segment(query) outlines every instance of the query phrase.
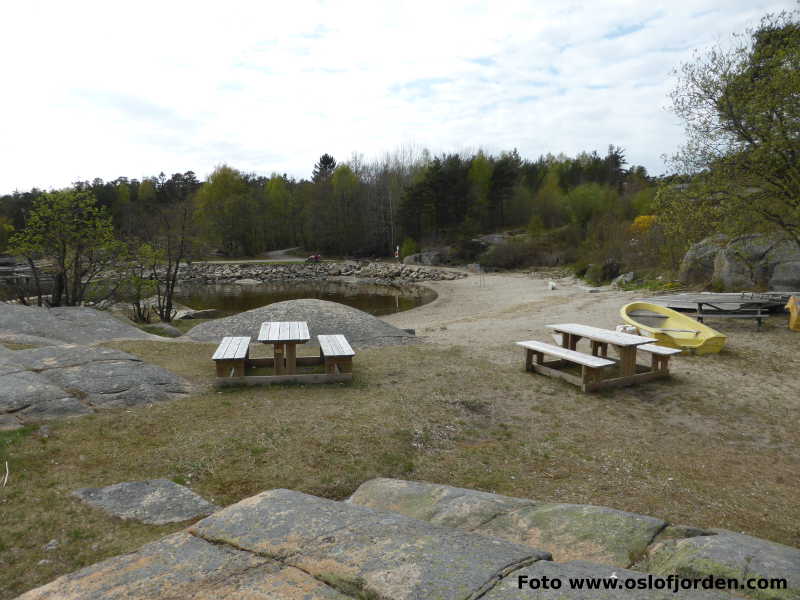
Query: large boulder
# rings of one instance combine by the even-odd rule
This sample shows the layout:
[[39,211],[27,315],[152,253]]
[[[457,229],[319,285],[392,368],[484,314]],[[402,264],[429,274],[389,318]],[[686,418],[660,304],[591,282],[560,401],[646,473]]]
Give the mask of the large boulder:
[[759,288],[766,288],[776,291],[794,291],[800,289],[800,247],[792,240],[760,234],[750,234],[731,239],[721,235],[708,238],[692,246],[684,257],[680,268],[679,277],[682,282],[688,284],[707,284],[713,282],[725,290],[738,291]]
[[406,331],[396,328],[381,320],[363,311],[338,303],[316,299],[301,299],[275,303],[228,317],[200,324],[192,329],[184,336],[197,341],[210,341],[217,342],[226,336],[251,336],[254,341],[264,321],[306,321],[314,344],[318,335],[343,334],[353,346],[377,346],[403,344],[413,341],[415,337]]
[[47,308],[10,304],[3,304],[0,308],[0,340],[22,343],[34,343],[38,345],[79,344],[87,345],[114,339],[160,339],[122,321],[105,312],[86,307],[69,307]]
[[186,393],[191,389],[188,382],[164,369],[144,362],[135,356],[116,350],[96,346],[62,345],[15,351],[4,350],[0,355],[0,414],[3,428],[10,428],[43,421],[87,414],[106,408],[137,405],[166,400]]

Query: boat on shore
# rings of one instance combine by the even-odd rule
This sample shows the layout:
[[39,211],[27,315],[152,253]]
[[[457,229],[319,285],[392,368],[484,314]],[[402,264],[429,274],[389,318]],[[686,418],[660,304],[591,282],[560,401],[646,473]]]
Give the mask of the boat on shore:
[[686,315],[666,307],[648,302],[639,301],[627,304],[620,309],[620,314],[625,322],[637,328],[642,335],[653,337],[658,345],[692,351],[697,354],[717,353],[724,347],[727,337],[723,334]]

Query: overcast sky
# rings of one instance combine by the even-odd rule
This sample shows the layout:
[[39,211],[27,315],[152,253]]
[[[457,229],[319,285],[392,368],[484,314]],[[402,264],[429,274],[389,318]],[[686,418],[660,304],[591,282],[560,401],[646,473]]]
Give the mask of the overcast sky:
[[682,141],[682,126],[666,109],[668,91],[675,85],[671,70],[691,57],[691,50],[730,40],[730,34],[756,24],[763,13],[796,7],[796,1],[728,0],[600,0],[572,2],[562,0],[426,2],[178,2],[48,1],[2,2],[0,25],[0,192],[66,186],[77,179],[135,177],[194,170],[202,179],[219,163],[266,175],[277,172],[308,178],[319,154],[332,153],[341,163],[357,151],[369,159],[407,144],[429,148],[433,153],[482,149],[492,152],[517,148],[523,157],[606,149],[609,143],[622,146],[630,163],[645,165],[653,175],[664,171],[661,155],[673,153]]

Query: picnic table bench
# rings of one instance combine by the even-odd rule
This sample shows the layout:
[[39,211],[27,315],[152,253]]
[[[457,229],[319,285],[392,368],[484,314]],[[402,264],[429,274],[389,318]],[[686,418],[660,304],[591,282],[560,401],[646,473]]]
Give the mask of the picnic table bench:
[[211,358],[215,361],[217,377],[241,377],[245,375],[246,362],[249,356],[249,351],[250,337],[224,337]]
[[321,335],[317,336],[320,347],[320,355],[323,360],[326,373],[332,374],[341,373],[352,373],[352,357],[356,354],[350,345],[344,335],[338,334],[333,335]]
[[[613,360],[597,357],[547,343],[530,340],[515,343],[526,349],[526,357],[525,366],[527,371],[535,371],[545,375],[560,378],[580,386],[583,391],[588,391],[592,383],[599,380],[599,369],[616,364]],[[579,377],[557,369],[571,363],[581,365],[581,377]],[[545,355],[554,356],[560,360],[544,362]]]

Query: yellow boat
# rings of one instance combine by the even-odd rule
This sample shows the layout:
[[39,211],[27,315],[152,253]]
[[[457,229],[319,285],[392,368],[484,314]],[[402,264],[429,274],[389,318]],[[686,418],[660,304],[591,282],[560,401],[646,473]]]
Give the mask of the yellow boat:
[[698,354],[717,353],[722,349],[727,339],[725,335],[684,314],[662,306],[646,302],[634,302],[621,307],[620,314],[625,322],[638,328],[642,335],[655,338],[658,345],[687,350],[691,350]]

